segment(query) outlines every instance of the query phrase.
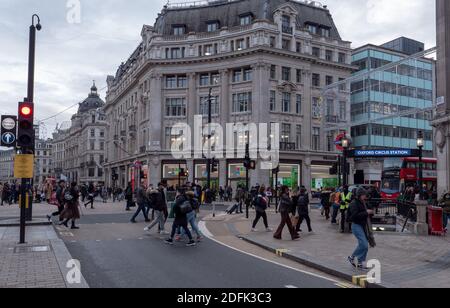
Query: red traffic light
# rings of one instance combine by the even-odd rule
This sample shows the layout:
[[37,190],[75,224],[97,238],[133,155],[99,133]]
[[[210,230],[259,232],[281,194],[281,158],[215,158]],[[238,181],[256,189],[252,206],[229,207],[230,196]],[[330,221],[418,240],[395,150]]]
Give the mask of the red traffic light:
[[19,104],[19,117],[28,118],[32,117],[33,115],[33,111],[34,107],[32,103],[28,103],[24,102]]

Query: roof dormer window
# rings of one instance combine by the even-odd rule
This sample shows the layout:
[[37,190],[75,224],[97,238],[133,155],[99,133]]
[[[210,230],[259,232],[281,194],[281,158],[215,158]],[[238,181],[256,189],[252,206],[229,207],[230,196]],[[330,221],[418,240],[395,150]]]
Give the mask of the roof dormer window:
[[219,30],[219,25],[220,27],[219,21],[211,21],[207,22],[207,32],[214,32]]
[[184,25],[173,25],[172,27],[172,31],[173,35],[182,35],[186,34],[186,26]]
[[253,19],[253,15],[251,13],[247,13],[247,14],[240,15],[240,24],[241,26],[250,25],[252,23]]

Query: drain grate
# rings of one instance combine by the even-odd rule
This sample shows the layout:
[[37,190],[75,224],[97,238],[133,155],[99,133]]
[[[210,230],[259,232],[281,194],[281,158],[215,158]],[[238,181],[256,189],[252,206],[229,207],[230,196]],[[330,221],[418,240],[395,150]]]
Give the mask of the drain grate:
[[48,246],[27,246],[23,247],[15,247],[14,249],[14,253],[18,254],[21,253],[33,253],[35,252],[39,253],[44,252],[48,252],[50,251],[50,247]]

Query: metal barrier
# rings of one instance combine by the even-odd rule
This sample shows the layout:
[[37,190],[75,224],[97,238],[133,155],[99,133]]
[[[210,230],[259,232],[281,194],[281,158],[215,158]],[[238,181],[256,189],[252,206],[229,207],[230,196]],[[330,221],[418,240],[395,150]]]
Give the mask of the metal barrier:
[[397,226],[397,218],[400,216],[404,218],[405,220],[402,230],[403,233],[409,221],[413,222],[417,222],[417,214],[416,205],[413,203],[408,201],[402,200],[374,199],[370,199],[368,202],[368,208],[374,210],[374,214],[372,218],[372,224],[378,227],[379,230],[384,230],[391,229],[395,231]]

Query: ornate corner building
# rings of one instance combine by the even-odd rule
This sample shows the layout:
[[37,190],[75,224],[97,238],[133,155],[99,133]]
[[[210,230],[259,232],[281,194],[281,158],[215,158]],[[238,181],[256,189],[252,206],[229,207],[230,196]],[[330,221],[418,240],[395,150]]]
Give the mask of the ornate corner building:
[[[129,182],[144,179],[155,186],[160,180],[167,180],[171,186],[188,181],[203,184],[206,178],[206,161],[202,159],[175,160],[169,149],[181,137],[172,135],[171,128],[175,123],[184,122],[192,126],[196,115],[206,116],[208,112],[207,96],[211,88],[213,122],[221,124],[232,123],[281,123],[279,182],[292,187],[304,185],[309,189],[313,186],[336,185],[337,179],[329,175],[329,170],[337,156],[334,141],[338,132],[329,133],[323,129],[321,91],[322,87],[349,77],[355,69],[351,64],[351,44],[341,38],[328,8],[314,1],[264,0],[232,0],[226,1],[208,1],[164,6],[153,26],[143,25],[142,41],[127,61],[120,65],[115,76],[109,76],[105,110],[108,126],[106,145],[105,179],[108,186],[124,186]],[[236,185],[244,180],[245,174],[242,159],[221,159],[218,171],[211,175],[215,185]],[[335,98],[341,109],[336,121],[350,122],[350,89],[341,89]],[[270,185],[272,172],[258,168],[250,174],[252,186],[256,183]],[[179,175],[181,170],[188,171],[188,174]]]
[[78,112],[72,116],[70,123],[57,129],[53,136],[52,155],[53,171],[57,179],[65,179],[70,182],[74,181],[80,184],[104,184],[105,180],[103,166],[105,158],[105,139],[107,127],[105,114],[102,108],[106,105],[97,92],[97,88],[94,84],[91,88],[91,92],[85,100],[79,104]]

